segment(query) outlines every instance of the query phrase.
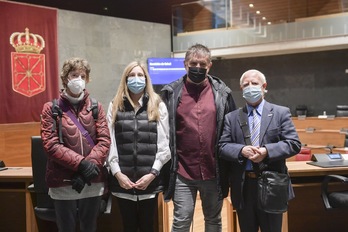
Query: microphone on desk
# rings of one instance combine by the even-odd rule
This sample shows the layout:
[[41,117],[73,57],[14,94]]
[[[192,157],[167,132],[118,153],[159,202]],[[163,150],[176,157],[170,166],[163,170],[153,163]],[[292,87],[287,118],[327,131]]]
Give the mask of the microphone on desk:
[[328,148],[330,152],[331,155],[333,150],[333,149],[337,147],[333,145],[328,145],[324,148]]

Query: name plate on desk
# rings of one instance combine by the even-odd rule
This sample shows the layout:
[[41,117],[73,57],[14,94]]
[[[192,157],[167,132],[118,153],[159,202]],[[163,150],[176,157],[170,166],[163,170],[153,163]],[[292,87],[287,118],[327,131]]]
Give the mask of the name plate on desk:
[[341,167],[348,166],[348,160],[345,160],[341,154],[339,153],[329,153],[327,154],[313,154],[312,157],[313,162],[308,162],[308,164],[309,164],[325,168],[332,167]]

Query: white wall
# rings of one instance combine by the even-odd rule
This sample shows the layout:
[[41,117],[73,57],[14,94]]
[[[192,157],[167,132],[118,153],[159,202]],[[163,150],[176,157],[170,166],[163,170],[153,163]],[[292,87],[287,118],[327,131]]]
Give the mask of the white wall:
[[110,101],[114,96],[119,83],[120,78],[126,65],[134,60],[140,60],[146,63],[148,57],[171,57],[171,40],[170,25],[154,23],[104,16],[89,14],[63,10],[58,10],[58,35],[59,73],[65,59],[76,56],[82,57],[88,60],[91,66],[91,81],[87,86],[88,91],[103,104],[104,109],[106,110]]

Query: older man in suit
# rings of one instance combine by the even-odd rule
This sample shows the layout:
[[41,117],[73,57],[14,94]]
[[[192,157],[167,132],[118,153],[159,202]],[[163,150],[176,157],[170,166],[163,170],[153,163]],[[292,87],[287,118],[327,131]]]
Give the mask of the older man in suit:
[[[246,104],[241,111],[237,110],[230,113],[225,116],[224,130],[219,142],[219,152],[220,158],[230,162],[230,173],[231,195],[232,203],[237,212],[240,228],[242,232],[257,232],[259,228],[264,232],[281,232],[282,222],[282,213],[268,213],[261,209],[257,205],[257,180],[259,173],[265,170],[277,171],[281,173],[287,173],[286,159],[296,154],[300,151],[301,145],[298,135],[292,122],[290,111],[288,108],[270,103],[264,100],[267,84],[264,74],[257,70],[248,70],[242,76],[240,80],[240,84]],[[245,141],[242,125],[249,124],[252,144],[248,145]],[[289,187],[289,199],[294,197],[291,185]]]

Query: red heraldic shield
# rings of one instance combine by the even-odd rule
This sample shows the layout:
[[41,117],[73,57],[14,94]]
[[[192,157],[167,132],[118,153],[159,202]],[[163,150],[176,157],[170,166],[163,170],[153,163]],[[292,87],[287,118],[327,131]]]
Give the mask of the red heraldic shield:
[[45,74],[45,54],[20,53],[16,52],[12,52],[11,55],[12,77],[12,87],[14,91],[25,96],[30,97],[45,91],[46,87]]

